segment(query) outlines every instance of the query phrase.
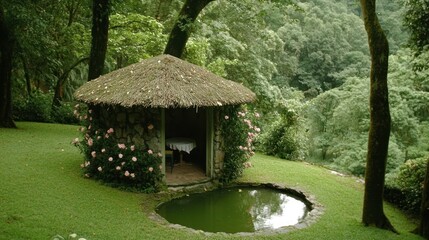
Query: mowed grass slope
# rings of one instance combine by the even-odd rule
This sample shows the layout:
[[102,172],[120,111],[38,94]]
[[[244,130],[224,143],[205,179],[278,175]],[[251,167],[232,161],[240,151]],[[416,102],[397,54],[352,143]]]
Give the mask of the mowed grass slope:
[[[67,238],[72,232],[87,239],[236,239],[244,238],[237,235],[214,234],[210,236],[189,230],[172,228],[167,225],[155,222],[149,218],[148,214],[155,203],[153,195],[130,193],[102,185],[95,181],[82,177],[80,166],[83,157],[76,148],[70,144],[72,139],[79,136],[76,126],[18,122],[18,129],[0,129],[0,239],[50,239],[57,234]],[[324,213],[316,223],[307,228],[277,235],[257,236],[253,239],[422,239],[409,233],[416,225],[404,215],[390,206],[386,206],[386,213],[401,235],[370,227],[363,227],[360,221],[363,193],[363,185],[353,178],[334,175],[325,169],[300,162],[291,162],[258,154],[252,160],[254,167],[246,170],[241,182],[271,182],[295,188],[313,196],[324,209]]]

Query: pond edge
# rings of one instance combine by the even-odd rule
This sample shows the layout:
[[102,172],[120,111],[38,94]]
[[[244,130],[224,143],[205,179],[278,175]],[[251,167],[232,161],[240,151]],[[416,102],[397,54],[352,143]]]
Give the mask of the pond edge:
[[[221,236],[225,235],[232,236],[258,236],[284,234],[288,232],[305,228],[315,223],[324,212],[324,208],[321,204],[317,202],[315,196],[304,192],[303,191],[294,189],[281,184],[271,183],[243,182],[235,182],[230,184],[224,185],[216,183],[208,184],[195,188],[184,188],[180,190],[176,189],[159,193],[161,195],[163,195],[155,206],[151,211],[149,215],[150,219],[156,222],[171,228],[183,230],[198,234],[201,234],[205,236]],[[240,232],[236,233],[214,232],[208,232],[191,228],[178,224],[174,224],[169,222],[157,213],[155,210],[159,205],[167,201],[185,196],[190,194],[206,192],[221,188],[231,188],[233,187],[263,187],[270,188],[295,197],[303,201],[309,210],[306,217],[300,223],[290,226],[286,226],[275,229],[266,229],[254,232]]]

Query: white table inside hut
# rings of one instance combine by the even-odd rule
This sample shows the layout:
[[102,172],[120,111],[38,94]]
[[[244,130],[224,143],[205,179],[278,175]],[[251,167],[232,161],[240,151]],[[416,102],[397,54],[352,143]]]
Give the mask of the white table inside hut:
[[190,153],[196,146],[196,142],[194,139],[188,138],[178,137],[174,137],[176,138],[169,138],[165,140],[166,144],[170,149],[174,150],[178,150],[180,154],[180,164],[184,163],[183,162],[183,152],[190,154]]

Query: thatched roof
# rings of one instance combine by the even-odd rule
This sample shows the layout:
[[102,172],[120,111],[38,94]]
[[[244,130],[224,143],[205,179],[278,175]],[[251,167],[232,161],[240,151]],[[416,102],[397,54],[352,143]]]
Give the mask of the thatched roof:
[[240,104],[254,101],[256,97],[254,93],[242,85],[238,83],[224,79],[198,66],[169,55],[160,55],[112,72],[86,83],[77,90],[74,95],[76,99],[87,103],[98,104],[120,105],[124,107],[141,106],[151,108],[181,108],[230,105]]

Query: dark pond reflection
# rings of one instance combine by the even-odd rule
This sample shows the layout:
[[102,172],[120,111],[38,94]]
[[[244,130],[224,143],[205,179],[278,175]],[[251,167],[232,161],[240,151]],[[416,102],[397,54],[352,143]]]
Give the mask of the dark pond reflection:
[[184,226],[209,232],[225,232],[229,233],[244,232],[253,232],[264,229],[274,229],[286,226],[295,225],[305,218],[308,210],[305,204],[301,201],[278,190],[268,188],[250,187],[225,188],[203,193],[194,194],[176,199],[170,201],[162,204],[156,209],[157,213],[171,223],[179,224]]

